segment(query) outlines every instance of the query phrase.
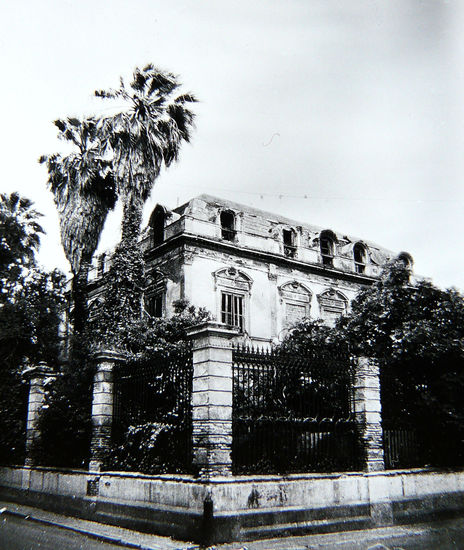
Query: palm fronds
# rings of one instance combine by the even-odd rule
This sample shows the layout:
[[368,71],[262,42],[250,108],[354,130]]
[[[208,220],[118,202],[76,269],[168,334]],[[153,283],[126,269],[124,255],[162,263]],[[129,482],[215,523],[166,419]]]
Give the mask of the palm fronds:
[[0,264],[3,268],[16,258],[20,258],[23,262],[28,263],[33,262],[35,253],[40,245],[40,235],[45,233],[37,220],[43,215],[31,207],[35,204],[27,198],[21,197],[18,193],[14,192],[8,195],[4,193],[0,195]]
[[47,164],[49,178],[48,183],[58,210],[62,243],[67,258],[74,274],[79,272],[82,261],[90,261],[96,249],[107,214],[114,207],[116,200],[115,186],[110,161],[106,159],[98,135],[97,123],[94,119],[79,120],[73,117],[66,120],[56,120],[55,124],[59,130],[59,138],[75,144],[76,150],[65,157],[58,154],[40,157],[39,162]]
[[98,97],[124,102],[124,108],[101,122],[101,126],[114,155],[113,165],[119,193],[124,196],[135,193],[141,197],[142,201],[146,200],[159,173],[163,164],[168,166],[177,159],[182,141],[190,141],[190,134],[194,121],[194,113],[185,106],[198,100],[190,93],[174,94],[181,87],[178,79],[174,74],[162,71],[149,64],[142,69],[136,68],[129,86],[121,79],[119,89],[102,90],[94,92]]

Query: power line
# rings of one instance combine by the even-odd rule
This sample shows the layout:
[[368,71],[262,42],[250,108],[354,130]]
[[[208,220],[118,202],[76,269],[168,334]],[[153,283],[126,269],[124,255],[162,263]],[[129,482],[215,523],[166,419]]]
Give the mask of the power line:
[[[309,200],[332,201],[370,201],[393,202],[421,203],[426,202],[446,203],[453,202],[463,202],[463,199],[443,198],[405,198],[383,197],[357,197],[329,196],[325,197],[321,196],[314,196],[308,193],[302,194],[273,193],[265,192],[241,190],[237,189],[209,187],[202,187],[202,189],[207,189],[216,192],[221,191],[246,195],[259,196],[262,200],[264,197],[277,198],[282,199],[287,198]],[[176,187],[181,188],[198,189],[198,186],[184,185],[174,184]]]

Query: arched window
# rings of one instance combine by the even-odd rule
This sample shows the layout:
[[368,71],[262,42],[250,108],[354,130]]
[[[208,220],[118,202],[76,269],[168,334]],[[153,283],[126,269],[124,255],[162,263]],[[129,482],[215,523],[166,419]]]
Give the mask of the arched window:
[[365,246],[361,243],[356,243],[353,248],[353,252],[355,268],[356,273],[362,274],[366,272],[365,271],[367,260],[367,254]]
[[328,289],[328,290],[319,295],[318,298],[320,310],[320,316],[328,325],[333,326],[338,318],[346,313],[348,301],[346,297],[340,292],[334,289]]
[[223,239],[229,241],[234,241],[236,233],[235,224],[235,215],[231,210],[221,211],[220,218],[222,237]]
[[284,320],[283,322],[285,327],[290,327],[302,319],[309,318],[311,303],[311,291],[299,282],[295,281],[291,281],[284,284],[279,287],[280,300],[283,307]]
[[397,259],[402,262],[403,262],[406,268],[410,270],[412,269],[413,265],[413,259],[411,255],[406,252],[402,252],[398,255]]
[[283,229],[282,235],[283,237],[283,248],[285,256],[291,258],[296,258],[296,240],[295,231],[292,229]]
[[154,210],[150,218],[149,224],[151,228],[152,232],[152,242],[153,246],[157,246],[163,243],[165,238],[165,226],[166,212],[165,208],[160,205],[157,205]]
[[320,236],[320,250],[322,261],[323,266],[333,267],[333,262],[335,247],[336,238],[332,231],[327,230],[322,232]]

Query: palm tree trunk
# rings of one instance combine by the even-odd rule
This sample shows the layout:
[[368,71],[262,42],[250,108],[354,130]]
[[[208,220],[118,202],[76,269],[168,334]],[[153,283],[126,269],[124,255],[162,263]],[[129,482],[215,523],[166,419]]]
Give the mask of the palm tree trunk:
[[122,238],[114,253],[111,263],[111,269],[105,285],[105,304],[111,317],[112,323],[109,339],[118,345],[124,345],[124,335],[127,329],[133,322],[137,322],[141,316],[141,307],[143,295],[144,265],[143,255],[138,242],[142,217],[143,201],[136,193],[129,193],[124,197],[123,204]]
[[83,333],[88,316],[87,293],[88,276],[90,265],[90,261],[82,259],[79,271],[73,275],[71,291],[74,308],[72,317],[74,333],[75,335]]
[[141,226],[144,202],[140,196],[136,193],[129,193],[128,196],[124,197],[123,204],[122,234],[121,239],[121,244],[124,243],[127,245],[137,245]]

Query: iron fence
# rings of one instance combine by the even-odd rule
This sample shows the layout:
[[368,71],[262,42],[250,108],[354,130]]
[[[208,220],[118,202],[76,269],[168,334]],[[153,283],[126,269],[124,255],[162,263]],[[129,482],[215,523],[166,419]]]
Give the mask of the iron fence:
[[424,434],[427,429],[427,415],[421,400],[421,387],[411,377],[407,369],[400,367],[396,368],[384,361],[380,361],[380,380],[382,415],[384,457],[386,469],[418,467],[425,466],[430,460],[429,454],[424,438]]
[[233,351],[233,444],[232,448],[233,468],[236,473],[280,473],[347,470],[356,470],[360,463],[360,450],[353,410],[353,364],[345,353],[315,353],[311,356],[297,357],[286,354],[238,346]]
[[386,469],[406,468],[423,465],[424,460],[420,460],[420,444],[417,430],[411,427],[406,427],[394,429],[388,429],[385,423],[383,429],[384,457]]
[[114,372],[114,399],[112,435],[113,447],[111,466],[123,469],[142,471],[146,473],[171,473],[191,471],[192,457],[192,412],[191,403],[193,366],[191,349],[189,346],[184,352],[176,351],[167,355],[154,356],[150,361],[136,362],[118,365]]

